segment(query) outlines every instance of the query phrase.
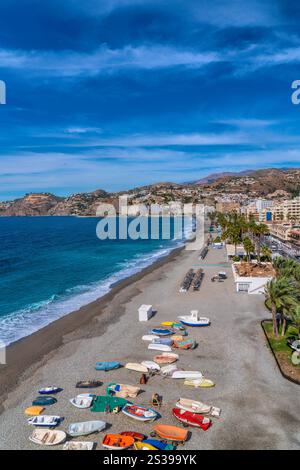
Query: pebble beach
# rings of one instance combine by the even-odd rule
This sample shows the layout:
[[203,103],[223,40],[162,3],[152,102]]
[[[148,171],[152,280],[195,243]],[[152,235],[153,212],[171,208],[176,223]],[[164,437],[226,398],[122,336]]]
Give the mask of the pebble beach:
[[[283,378],[266,343],[260,322],[269,315],[265,309],[263,295],[236,294],[231,268],[227,262],[225,250],[210,250],[203,262],[196,251],[178,250],[168,257],[117,287],[107,296],[53,323],[42,330],[12,346],[8,352],[8,366],[0,366],[1,406],[0,429],[0,449],[44,449],[27,440],[32,431],[23,412],[37,395],[39,388],[49,385],[57,385],[64,389],[57,396],[57,403],[48,408],[46,413],[65,417],[58,429],[66,431],[70,423],[97,419],[106,421],[108,432],[137,431],[149,436],[154,423],[140,423],[121,414],[92,413],[89,409],[81,410],[72,406],[68,400],[81,392],[74,387],[78,380],[97,379],[104,383],[92,392],[104,396],[107,384],[111,382],[139,385],[140,373],[122,368],[106,372],[98,372],[93,368],[97,361],[139,362],[153,359],[156,353],[147,349],[148,344],[141,337],[163,321],[176,320],[178,315],[187,315],[193,309],[199,310],[199,314],[210,318],[211,326],[202,328],[187,328],[189,336],[199,344],[195,350],[179,351],[178,368],[200,371],[215,383],[215,387],[206,389],[186,387],[182,381],[155,375],[142,388],[134,403],[149,406],[154,392],[162,396],[161,418],[156,422],[181,426],[171,412],[179,397],[190,398],[221,408],[221,416],[213,419],[213,425],[206,431],[189,427],[189,438],[182,449],[297,449],[300,445],[299,420],[295,411],[300,407],[299,387]],[[180,283],[189,268],[204,269],[204,278],[199,291],[179,293]],[[141,304],[151,304],[157,313],[147,322],[138,322],[138,309]],[[104,432],[77,439],[96,442],[96,450],[104,449],[101,444]],[[223,282],[211,283],[211,277],[221,270],[229,277]]]

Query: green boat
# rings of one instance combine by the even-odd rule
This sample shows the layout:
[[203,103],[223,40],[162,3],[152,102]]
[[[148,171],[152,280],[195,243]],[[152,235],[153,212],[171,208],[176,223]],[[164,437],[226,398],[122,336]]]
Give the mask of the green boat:
[[49,396],[39,396],[32,402],[32,406],[45,406],[55,404],[57,401],[57,399],[53,397]]
[[93,405],[91,409],[92,412],[108,412],[119,411],[128,403],[129,403],[126,399],[117,397],[105,396],[97,396],[94,400]]

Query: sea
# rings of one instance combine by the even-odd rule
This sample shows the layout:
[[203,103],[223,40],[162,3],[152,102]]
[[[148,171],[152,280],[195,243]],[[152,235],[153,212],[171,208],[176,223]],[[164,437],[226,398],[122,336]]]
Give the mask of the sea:
[[[142,270],[184,243],[184,239],[192,232],[192,221],[186,221],[181,229],[171,218],[170,227],[170,237],[166,237],[162,229],[162,219],[160,221],[157,239],[120,239],[117,232],[115,239],[100,240],[97,236],[97,225],[100,219],[94,218],[66,217],[0,217],[0,343],[7,345],[21,338],[29,335],[59,318],[107,294],[114,284]],[[128,227],[132,221],[128,218]]]

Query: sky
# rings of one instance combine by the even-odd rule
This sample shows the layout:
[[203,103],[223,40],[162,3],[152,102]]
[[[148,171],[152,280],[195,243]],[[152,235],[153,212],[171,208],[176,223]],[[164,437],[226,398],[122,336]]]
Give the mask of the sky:
[[300,160],[300,107],[291,103],[292,82],[300,78],[300,3],[294,0],[145,0],[6,0],[0,0],[0,79],[7,84],[7,103],[0,106],[0,200],[13,199],[29,192],[48,192],[64,195],[101,188],[111,192],[162,181],[185,182],[194,180],[213,172],[272,167],[298,167]]

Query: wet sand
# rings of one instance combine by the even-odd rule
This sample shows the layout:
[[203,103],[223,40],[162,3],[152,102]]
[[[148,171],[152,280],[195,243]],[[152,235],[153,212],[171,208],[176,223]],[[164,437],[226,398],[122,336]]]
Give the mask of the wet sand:
[[[300,421],[297,414],[300,404],[299,386],[283,379],[266,342],[259,322],[267,316],[262,296],[235,293],[231,268],[226,262],[225,250],[210,250],[204,262],[199,261],[197,252],[185,251],[171,255],[170,259],[131,280],[106,298],[92,304],[71,315],[60,320],[37,334],[43,353],[33,351],[31,356],[40,353],[40,361],[31,365],[20,378],[16,387],[7,394],[3,403],[3,412],[0,419],[0,449],[42,449],[27,440],[32,430],[27,424],[24,410],[37,395],[40,387],[53,384],[63,387],[56,404],[47,408],[47,414],[57,414],[65,418],[58,429],[66,430],[71,422],[99,419],[107,421],[110,432],[133,430],[149,435],[154,424],[137,422],[121,414],[92,413],[88,410],[75,409],[68,401],[79,392],[74,386],[78,380],[97,378],[105,383],[95,393],[104,396],[107,383],[118,382],[138,385],[140,374],[123,368],[105,373],[94,371],[95,361],[118,360],[123,363],[154,359],[155,351],[147,350],[147,343],[140,338],[164,320],[176,320],[178,315],[187,314],[192,309],[198,309],[202,315],[210,317],[212,325],[206,328],[188,328],[189,335],[198,341],[198,346],[194,351],[181,351],[178,367],[189,370],[199,370],[217,384],[213,389],[192,389],[184,385],[182,380],[163,379],[159,376],[152,377],[134,402],[148,406],[154,391],[164,396],[159,422],[181,426],[172,415],[172,409],[179,397],[192,398],[222,408],[221,418],[214,420],[213,425],[207,432],[190,428],[190,437],[184,449],[296,449],[300,447]],[[179,286],[185,272],[192,267],[203,267],[205,276],[199,292],[179,293]],[[152,304],[158,312],[149,322],[138,322],[137,308],[143,303]],[[228,279],[222,283],[211,283],[210,278],[220,270],[228,272]],[[83,438],[95,442],[101,451],[102,433]],[[28,354],[20,345],[19,354],[24,357]],[[69,322],[69,326],[65,330],[61,327]],[[22,367],[10,365],[16,369]],[[26,340],[33,340],[34,335]]]

